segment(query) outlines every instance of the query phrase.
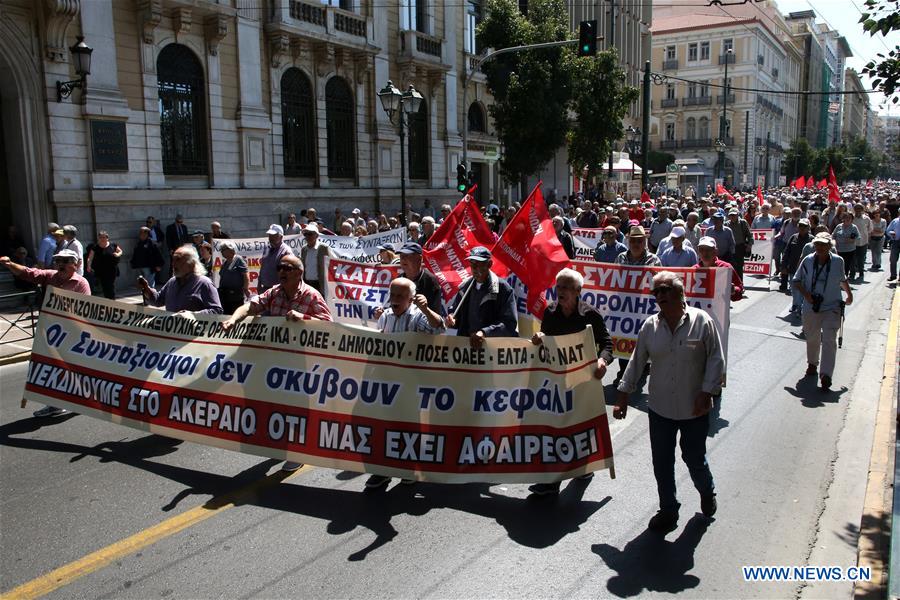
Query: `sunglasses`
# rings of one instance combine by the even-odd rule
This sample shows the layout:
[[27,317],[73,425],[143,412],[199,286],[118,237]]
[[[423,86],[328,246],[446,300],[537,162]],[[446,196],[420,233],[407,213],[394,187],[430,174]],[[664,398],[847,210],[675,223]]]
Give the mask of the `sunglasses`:
[[674,287],[670,286],[663,285],[655,288],[651,290],[651,294],[655,296],[662,295],[660,294],[666,293],[674,289]]
[[75,262],[70,259],[66,258],[56,258],[58,259],[53,259],[53,264],[69,264],[73,262]]
[[285,263],[281,263],[276,266],[278,271],[291,271],[298,270],[298,267]]

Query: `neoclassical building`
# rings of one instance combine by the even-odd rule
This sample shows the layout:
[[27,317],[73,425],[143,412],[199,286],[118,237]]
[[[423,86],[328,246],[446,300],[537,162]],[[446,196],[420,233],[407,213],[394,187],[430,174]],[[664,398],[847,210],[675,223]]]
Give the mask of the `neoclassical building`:
[[[491,101],[482,75],[472,75],[464,108],[462,82],[474,54],[474,28],[483,13],[480,1],[393,0],[0,0],[0,155],[0,222],[16,224],[33,247],[49,220],[76,225],[87,242],[102,228],[129,250],[138,228],[150,214],[166,225],[182,212],[188,226],[206,230],[214,218],[235,236],[260,236],[269,223],[314,205],[327,219],[335,208],[398,211],[400,204],[401,147],[398,127],[383,110],[377,93],[390,80],[403,91],[412,83],[424,98],[417,113],[408,115],[406,143],[406,192],[410,208],[456,200],[456,166],[462,154],[462,127],[468,127],[468,157],[478,177],[483,200],[502,198],[506,191],[498,179],[496,163],[502,153],[486,111]],[[70,49],[79,35],[94,51],[85,87],[58,101],[57,82],[76,80]]]

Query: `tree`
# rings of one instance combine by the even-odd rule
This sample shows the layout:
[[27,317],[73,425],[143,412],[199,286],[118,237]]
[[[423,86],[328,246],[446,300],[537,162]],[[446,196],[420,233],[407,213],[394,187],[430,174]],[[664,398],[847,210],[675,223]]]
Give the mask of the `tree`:
[[650,150],[648,153],[648,168],[654,173],[664,173],[668,165],[675,163],[675,157],[673,154]]
[[[505,150],[500,162],[501,173],[509,183],[520,183],[523,199],[527,193],[525,179],[539,171],[565,141],[568,128],[568,106],[571,96],[571,74],[563,47],[507,54],[485,63],[482,68],[494,101],[489,110]],[[497,48],[564,40],[568,38],[568,16],[563,0],[534,0],[528,4],[528,17],[521,14],[517,0],[489,0],[484,18],[476,32],[480,46]]]
[[846,154],[845,158],[846,168],[846,178],[855,181],[861,181],[876,178],[882,170],[883,155],[868,144],[864,137],[857,137],[850,140],[846,145]]
[[809,144],[807,140],[801,137],[793,140],[785,154],[782,163],[782,171],[789,182],[802,175],[808,175],[812,170],[816,152]]
[[596,54],[596,58],[571,56],[573,75],[573,97],[571,107],[576,116],[568,132],[568,161],[577,170],[587,165],[588,181],[592,180],[598,169],[609,156],[614,141],[623,138],[624,133],[622,121],[631,103],[637,100],[639,93],[636,88],[626,85],[625,72],[619,67],[618,54],[614,49]]
[[[880,60],[872,60],[862,69],[862,73],[868,76],[873,86],[880,91],[895,104],[900,100],[900,57],[900,45],[895,45],[893,50],[889,50],[887,56],[880,53],[876,55]],[[900,0],[864,0],[867,12],[863,12],[859,21],[862,25],[864,31],[868,32],[871,36],[880,35],[886,38],[890,32],[900,30]]]
[[814,152],[811,163],[810,174],[818,180],[828,176],[829,166],[833,169],[836,178],[841,182],[847,178],[848,163],[845,150],[842,146],[832,146]]

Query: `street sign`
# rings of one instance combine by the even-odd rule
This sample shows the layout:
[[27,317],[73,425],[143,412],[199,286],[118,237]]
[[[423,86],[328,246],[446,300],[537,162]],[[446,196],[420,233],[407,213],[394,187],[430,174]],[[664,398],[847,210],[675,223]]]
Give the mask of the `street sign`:
[[679,175],[677,171],[675,173],[667,172],[666,177],[666,185],[668,189],[673,189],[678,188],[679,182]]
[[779,186],[782,187],[786,186],[787,184],[787,180],[786,176],[782,176],[784,175],[780,176],[779,177]]
[[668,173],[675,173],[677,174],[679,170],[679,166],[676,164],[671,164],[666,167],[667,174]]
[[641,182],[636,180],[628,181],[626,190],[629,196],[633,198],[640,196],[641,192]]

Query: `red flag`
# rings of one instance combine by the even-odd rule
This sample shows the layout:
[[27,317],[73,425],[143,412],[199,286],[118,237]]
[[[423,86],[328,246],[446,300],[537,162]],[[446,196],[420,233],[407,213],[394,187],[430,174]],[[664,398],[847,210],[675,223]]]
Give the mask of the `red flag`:
[[815,181],[813,177],[809,176],[806,180],[806,186],[804,186],[808,189],[814,189],[815,187]]
[[841,199],[835,175],[832,167],[830,165],[829,168],[828,199],[828,201],[840,202]]
[[655,206],[655,204],[650,196],[646,190],[642,192],[640,201],[641,201],[642,206],[644,203],[648,203],[652,206]]
[[837,183],[833,168],[830,164],[829,167],[829,184],[833,184],[836,188],[837,184]]
[[569,260],[553,228],[540,187],[543,182],[539,182],[531,194],[511,220],[492,250],[495,261],[505,264],[528,288],[527,306],[530,313],[541,319],[546,306],[545,290],[552,285],[558,272],[569,264]]
[[758,183],[757,192],[758,193],[756,193],[759,206],[761,207],[764,203],[764,200],[760,185]]
[[824,177],[817,185],[817,189],[824,189],[828,185],[827,181]]
[[[423,250],[423,259],[425,267],[437,277],[444,299],[448,301],[455,296],[461,283],[470,276],[468,263],[466,259],[471,249],[477,246],[491,247],[494,243],[494,235],[485,221],[477,204],[471,195],[474,187],[460,201],[429,239]],[[503,278],[508,274],[505,267],[495,261],[491,269]]]
[[794,188],[798,190],[805,188],[806,184],[806,182],[805,177],[801,175],[794,182]]
[[868,179],[866,183],[866,188],[871,188],[873,185],[873,181],[870,179]]
[[716,195],[723,196],[729,199],[729,200],[734,201],[734,197],[724,188],[722,184],[716,184]]

